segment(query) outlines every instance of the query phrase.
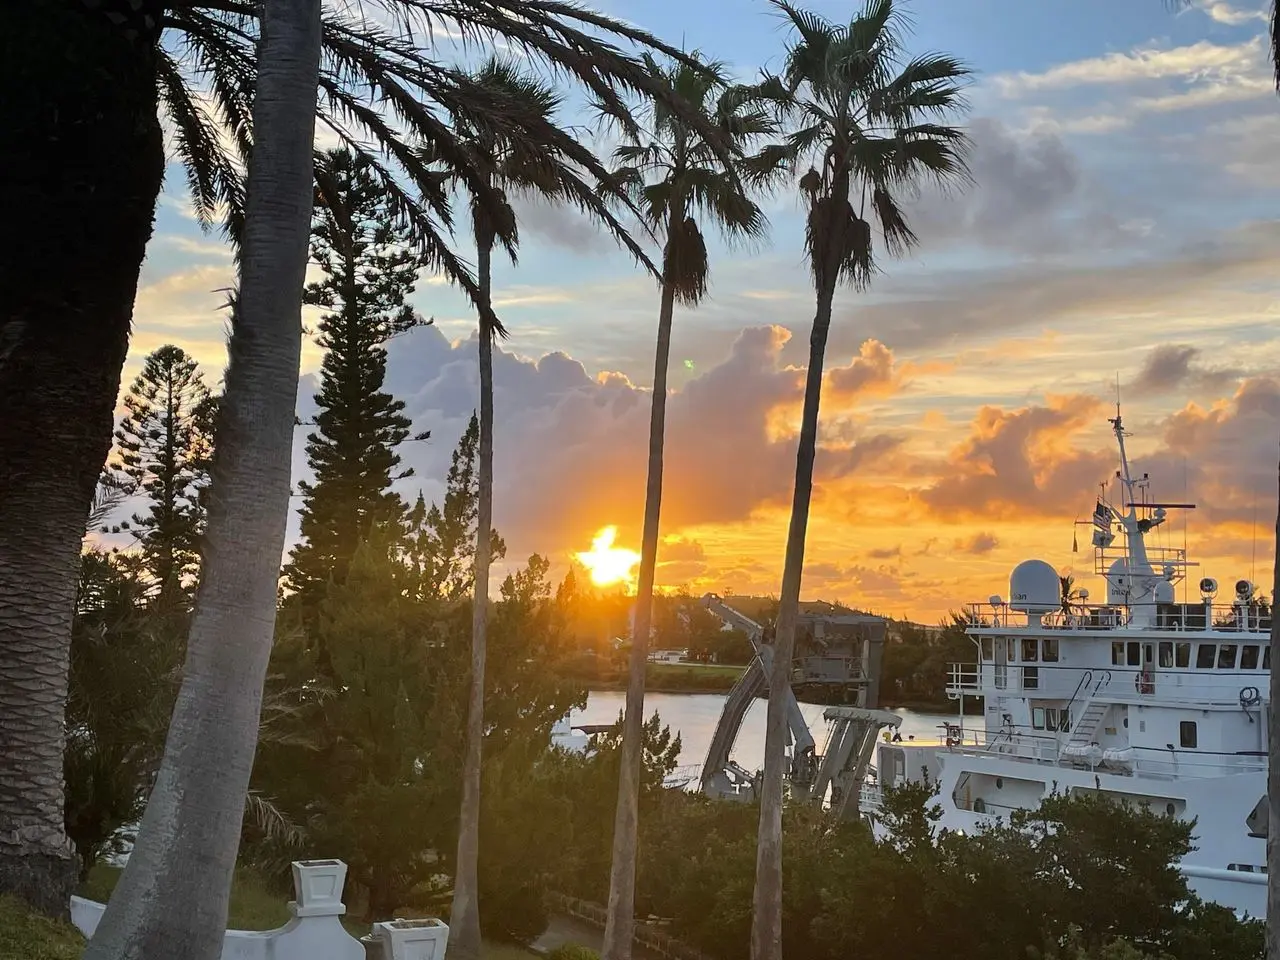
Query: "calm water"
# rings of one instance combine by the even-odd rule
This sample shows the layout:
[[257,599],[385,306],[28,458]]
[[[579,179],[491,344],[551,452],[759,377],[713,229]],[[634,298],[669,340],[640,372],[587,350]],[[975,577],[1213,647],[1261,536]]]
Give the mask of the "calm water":
[[[645,695],[645,712],[646,718],[656,711],[665,725],[681,735],[682,750],[679,760],[681,766],[702,765],[726,698],[723,694],[654,694]],[[733,751],[733,758],[746,769],[753,771],[763,766],[766,707],[764,699],[756,699],[746,714]],[[616,721],[625,704],[625,693],[618,691],[596,691],[590,693],[586,709],[572,713],[572,722],[576,724],[609,724]],[[940,735],[939,725],[957,720],[954,715],[919,713],[907,710],[894,710],[904,718],[900,729],[903,737],[933,738]],[[825,743],[826,725],[822,715],[826,706],[801,703],[801,708],[820,751]]]

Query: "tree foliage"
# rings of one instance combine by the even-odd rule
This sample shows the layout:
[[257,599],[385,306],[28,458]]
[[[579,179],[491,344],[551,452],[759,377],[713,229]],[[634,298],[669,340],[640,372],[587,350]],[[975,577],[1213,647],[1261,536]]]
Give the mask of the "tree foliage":
[[83,555],[72,638],[64,765],[66,788],[65,827],[79,855],[82,879],[100,859],[121,851],[126,831],[140,819],[160,757],[178,679],[184,623],[168,615],[158,615],[148,600],[150,587],[139,556],[90,550]]
[[317,198],[311,253],[323,276],[306,287],[305,302],[322,309],[317,343],[324,349],[314,431],[307,437],[307,460],[315,480],[300,482],[302,542],[295,547],[285,575],[306,615],[314,611],[330,581],[342,583],[360,541],[378,536],[383,525],[395,536],[406,512],[402,498],[392,489],[392,482],[410,474],[401,470],[396,447],[410,436],[411,421],[403,415],[404,403],[384,391],[387,340],[420,324],[408,300],[424,260],[410,248],[408,232],[397,225],[387,194],[370,173],[371,161],[344,149],[321,154],[316,168]]
[[204,522],[203,494],[209,482],[216,403],[195,360],[179,347],[167,344],[150,353],[122,400],[126,412],[115,432],[115,462],[118,473],[108,474],[103,490],[118,489],[147,498],[146,512],[132,516],[132,529],[139,541],[148,571],[161,590],[192,588],[199,561],[199,544]]

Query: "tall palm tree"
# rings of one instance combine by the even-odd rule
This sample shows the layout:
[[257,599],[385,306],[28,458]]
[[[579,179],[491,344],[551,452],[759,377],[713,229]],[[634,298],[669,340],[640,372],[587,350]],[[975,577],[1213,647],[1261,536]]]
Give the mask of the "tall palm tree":
[[907,249],[917,241],[898,201],[924,178],[950,184],[965,178],[963,131],[941,122],[963,108],[962,85],[968,71],[957,59],[939,53],[907,58],[902,48],[900,2],[872,0],[847,24],[835,24],[782,0],[771,0],[794,31],[781,78],[791,96],[790,112],[798,124],[787,140],[796,160],[812,164],[798,182],[807,206],[806,248],[816,294],[792,504],[769,689],[763,791],[760,818],[751,946],[752,960],[781,960],[783,763],[786,732],[785,702],[789,690],[816,445],[824,359],[836,287],[842,282],[864,290],[876,270],[877,245],[871,221],[877,222],[884,250],[892,254]]
[[650,68],[678,97],[705,116],[704,127],[719,131],[730,150],[730,162],[688,120],[669,109],[661,98],[649,97],[640,116],[611,117],[622,130],[624,142],[614,151],[619,177],[626,183],[648,226],[663,240],[659,317],[655,354],[643,533],[634,619],[614,832],[609,902],[603,955],[606,960],[630,960],[634,928],[634,892],[646,666],[660,525],[668,367],[675,302],[692,307],[700,302],[708,290],[709,262],[700,220],[715,225],[730,240],[753,240],[765,237],[768,221],[750,194],[751,187],[764,184],[780,170],[785,152],[767,140],[778,132],[777,120],[758,89],[727,85],[723,64],[711,63],[701,70],[685,62],[658,63],[645,55]]
[[[0,243],[0,782],[21,786],[0,799],[0,892],[18,892],[50,912],[65,912],[75,864],[61,828],[61,714],[83,525],[110,441],[138,279],[167,158],[157,113],[174,129],[172,158],[184,165],[196,213],[207,226],[221,225],[237,245],[243,233],[244,172],[253,140],[252,106],[260,5],[254,0],[33,0],[17,5],[0,32],[0,86],[33,92],[32,96],[0,98],[0,194],[8,197]],[[452,118],[485,117],[490,124],[504,124],[504,104],[464,72],[436,63],[428,32],[444,20],[471,39],[499,36],[534,61],[552,66],[606,102],[620,103],[623,91],[653,87],[644,67],[611,39],[674,52],[648,33],[563,0],[377,0],[361,5],[331,0],[322,13],[322,65],[316,118],[355,152],[365,156],[434,267],[477,299],[475,275],[446,242],[454,214],[438,168],[444,162],[496,216],[503,203],[454,144]],[[586,156],[583,168],[599,180],[607,171]],[[382,14],[383,26],[364,16],[372,7]]]
[[244,239],[224,395],[219,410],[203,565],[183,675],[161,764],[130,860],[85,954],[86,960],[137,960],[160,956],[215,960],[221,955],[231,886],[260,720],[263,686],[274,632],[279,566],[289,508],[291,457],[301,345],[301,310],[312,215],[315,97],[321,51],[320,0],[266,0],[254,112],[257,135],[248,170]]
[[601,221],[642,263],[654,268],[608,207],[608,198],[583,176],[593,161],[572,134],[555,123],[562,97],[550,86],[520,72],[512,62],[492,57],[473,76],[473,82],[489,91],[497,102],[503,103],[513,123],[505,130],[481,114],[458,119],[457,146],[489,190],[501,199],[496,205],[471,195],[471,217],[477,256],[477,302],[479,318],[479,388],[478,493],[473,585],[471,668],[462,794],[450,934],[450,955],[465,960],[479,960],[481,945],[478,882],[481,770],[484,717],[486,640],[492,537],[493,460],[493,338],[506,333],[492,309],[492,259],[495,246],[500,244],[514,264],[518,246],[518,223],[507,197],[513,193],[537,196],[547,201],[571,204]]

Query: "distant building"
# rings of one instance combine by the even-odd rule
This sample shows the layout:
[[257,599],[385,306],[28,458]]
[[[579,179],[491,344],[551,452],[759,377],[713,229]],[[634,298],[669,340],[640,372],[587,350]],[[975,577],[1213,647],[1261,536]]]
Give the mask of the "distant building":
[[658,663],[678,663],[687,661],[689,654],[688,648],[682,649],[665,649],[653,650],[649,652],[648,657],[649,662]]

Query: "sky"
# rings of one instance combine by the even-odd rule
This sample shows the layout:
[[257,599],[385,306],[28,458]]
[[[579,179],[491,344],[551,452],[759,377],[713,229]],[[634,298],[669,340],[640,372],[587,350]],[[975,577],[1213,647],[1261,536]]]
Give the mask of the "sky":
[[[921,245],[904,259],[886,260],[868,292],[839,291],[829,344],[803,595],[931,623],[964,604],[1007,592],[1009,570],[1030,556],[1045,560],[1101,596],[1083,531],[1080,553],[1072,553],[1073,521],[1090,517],[1094,496],[1118,465],[1108,423],[1119,391],[1136,471],[1149,473],[1156,498],[1199,503],[1167,526],[1161,542],[1188,547],[1201,575],[1271,585],[1280,391],[1277,294],[1280,109],[1266,56],[1266,0],[1202,1],[1176,13],[1159,0],[913,0],[909,51],[948,51],[970,64],[971,187],[948,196],[925,190],[908,205]],[[611,241],[574,213],[522,202],[520,264],[495,264],[495,307],[512,334],[496,356],[495,522],[508,543],[508,568],[536,551],[562,571],[604,525],[618,525],[617,543],[639,549],[658,290]],[[803,255],[803,216],[792,189],[764,198],[772,227],[769,241],[747,249],[712,242],[710,296],[697,310],[676,310],[658,584],[693,592],[778,593],[789,512],[813,295]],[[193,353],[216,383],[225,364],[223,298],[234,277],[229,248],[193,221],[180,169],[170,166],[139,293],[126,384],[147,352],[172,341]],[[412,300],[434,324],[391,342],[387,384],[430,440],[401,448],[415,475],[398,484],[407,496],[439,497],[449,456],[477,401],[475,320],[462,295],[425,274]],[[741,80],[780,65],[787,32],[766,3],[755,0],[596,0],[596,8],[725,62]],[[309,416],[321,354],[312,342],[305,347],[298,412]],[[812,0],[809,7],[832,18],[848,17],[850,3]],[[302,428],[295,445],[295,476],[306,478]],[[460,55],[443,40],[442,61]]]

